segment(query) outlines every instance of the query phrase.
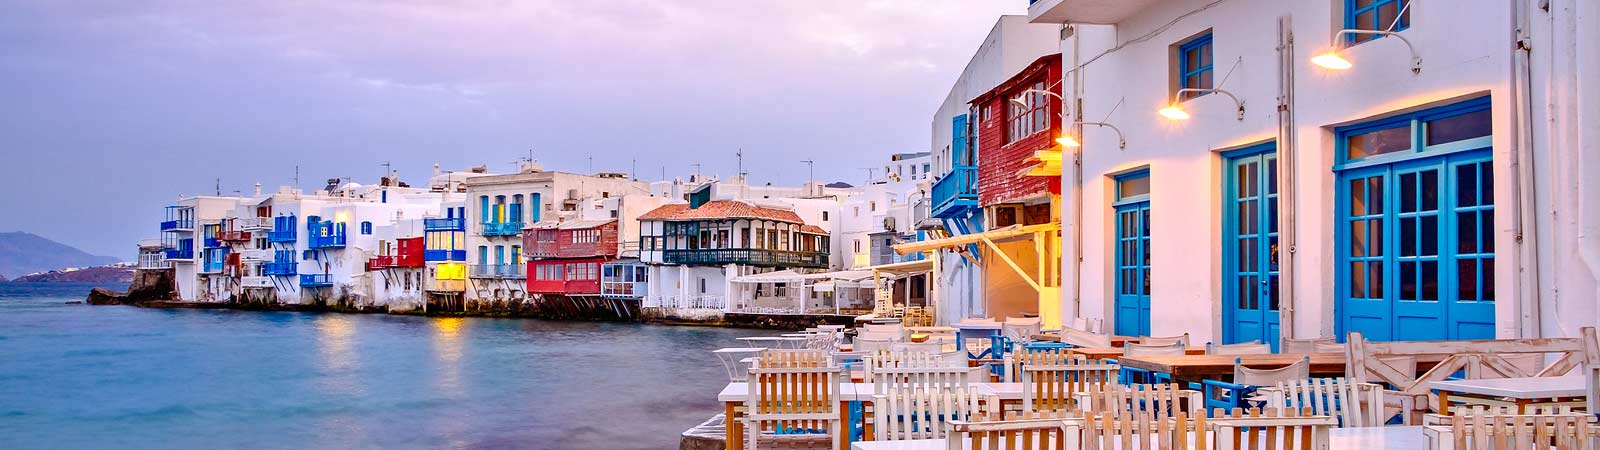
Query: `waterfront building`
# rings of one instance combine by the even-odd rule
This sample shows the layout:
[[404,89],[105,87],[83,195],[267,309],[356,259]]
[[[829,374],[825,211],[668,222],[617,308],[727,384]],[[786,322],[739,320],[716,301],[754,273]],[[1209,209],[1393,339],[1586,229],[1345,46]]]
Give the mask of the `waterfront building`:
[[[1265,0],[1137,2],[1030,1],[1029,21],[1060,28],[1059,57],[1040,70],[1063,74],[1060,85],[1044,79],[1045,96],[1025,95],[1020,100],[1049,102],[1042,123],[1072,146],[1039,155],[1062,161],[1063,210],[1061,321],[1069,323],[1100,323],[1116,334],[1171,335],[1188,332],[1194,342],[1278,342],[1279,338],[1343,337],[1352,330],[1376,340],[1468,339],[1569,336],[1597,322],[1600,256],[1595,210],[1600,164],[1597,90],[1577,79],[1600,71],[1600,54],[1586,47],[1600,37],[1587,4],[1481,0],[1435,3],[1402,0],[1291,2]],[[978,120],[1008,131],[1041,123],[995,107]],[[1002,106],[1013,91],[973,106]]]
[[616,260],[619,253],[618,223],[616,219],[599,220],[543,221],[532,225],[524,234],[522,248],[527,249],[527,292],[547,301],[559,301],[572,297],[597,297],[601,291],[601,265]]
[[160,223],[160,240],[166,267],[171,268],[178,295],[181,299],[195,301],[221,301],[227,298],[217,298],[211,290],[204,287],[220,283],[215,279],[221,276],[220,264],[213,266],[208,263],[207,255],[222,257],[225,253],[216,239],[217,226],[244,198],[233,196],[189,196],[179,198],[174,204],[165,208],[165,220]]

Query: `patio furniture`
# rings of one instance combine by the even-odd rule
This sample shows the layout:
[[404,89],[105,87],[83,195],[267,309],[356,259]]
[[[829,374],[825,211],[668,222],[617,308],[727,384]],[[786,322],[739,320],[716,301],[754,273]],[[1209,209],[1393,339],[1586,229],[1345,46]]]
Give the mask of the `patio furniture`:
[[747,379],[751,358],[768,349],[761,347],[732,347],[713,350],[712,353],[717,356],[724,366],[730,382],[741,382]]
[[1335,338],[1331,337],[1325,337],[1321,338],[1300,339],[1284,338],[1280,338],[1279,347],[1279,353],[1296,354],[1306,354],[1319,352],[1319,346],[1331,344],[1339,346],[1343,345],[1337,343]]
[[[1000,335],[1001,324],[992,320],[963,319],[954,325],[957,330],[957,341],[958,347],[967,350],[973,359],[981,359],[990,358],[999,359],[1002,355],[992,354],[990,336]],[[975,342],[981,346],[977,353],[973,353]]]
[[[913,385],[897,385],[883,390],[883,394],[873,394],[874,413],[873,417],[874,439],[882,441],[944,438],[949,431],[948,423],[952,421],[978,421],[983,419],[978,394],[975,388],[968,386],[937,388],[930,388]],[[999,401],[990,401],[989,405],[997,405]]]
[[1135,415],[1158,414],[1171,417],[1182,413],[1192,417],[1200,415],[1202,402],[1198,391],[1180,389],[1178,384],[1157,384],[1126,386],[1115,384],[1104,384],[1093,386],[1078,395],[1080,410],[1086,415],[1093,414],[1116,417]]
[[1271,354],[1273,353],[1270,345],[1261,343],[1257,340],[1252,342],[1231,344],[1219,344],[1207,343],[1205,354],[1214,355],[1236,355],[1259,354]]
[[1424,427],[1430,449],[1541,449],[1554,448],[1566,450],[1573,449],[1596,449],[1597,429],[1593,426],[1594,416],[1589,414],[1492,415],[1451,415],[1446,425]]
[[1084,415],[1081,448],[1088,450],[1144,449],[1158,448],[1163,449],[1208,449],[1206,418],[1202,415],[1191,415],[1180,411],[1175,415],[1138,413],[1118,415],[1089,413]]
[[1443,414],[1453,410],[1452,404],[1504,407],[1512,410],[1512,414],[1526,414],[1532,406],[1561,406],[1582,408],[1587,406],[1587,394],[1585,374],[1575,372],[1559,377],[1524,377],[1433,381],[1428,383],[1428,387],[1436,392],[1439,400],[1437,409]]
[[[1007,421],[979,422],[955,421],[950,422],[948,436],[944,443],[946,450],[998,450],[1024,448],[1050,449],[1059,447],[1060,443],[1075,443],[1081,432],[1081,423],[1076,421],[1046,420],[1011,420]],[[931,441],[927,450],[937,447]]]
[[1236,449],[1242,443],[1253,449],[1271,450],[1282,449],[1327,449],[1331,446],[1330,430],[1336,423],[1335,417],[1314,415],[1307,411],[1302,411],[1297,415],[1285,415],[1276,410],[1252,410],[1246,415],[1235,409],[1230,417],[1212,419],[1210,425],[1218,449]]
[[1019,352],[1006,355],[1001,361],[999,379],[1004,382],[1019,382],[1021,378],[1021,368],[1034,364],[1049,365],[1056,365],[1067,364],[1078,359],[1063,351],[1044,350],[1035,352]]
[[[1245,356],[1237,356],[1234,363],[1232,383],[1208,379],[1204,380],[1200,383],[1191,383],[1190,388],[1202,391],[1208,414],[1212,414],[1218,409],[1229,410],[1244,407],[1244,402],[1261,386],[1272,386],[1282,382],[1309,379],[1311,370],[1311,356],[1304,356],[1297,362],[1269,369],[1257,369],[1246,367],[1243,362]],[[1259,355],[1263,356],[1283,356],[1281,355]]]
[[1023,391],[1022,418],[1067,417],[1078,414],[1080,410],[1078,394],[1114,382],[1117,366],[1102,362],[1077,359],[1068,364],[1050,365],[1023,365],[1021,382]]
[[1383,426],[1388,418],[1382,415],[1383,391],[1381,386],[1368,383],[1356,383],[1347,378],[1309,378],[1281,381],[1272,387],[1257,388],[1256,395],[1264,399],[1268,408],[1277,409],[1281,415],[1294,411],[1310,410],[1312,414],[1332,416],[1338,419],[1340,427],[1366,427]]
[[[1166,344],[1126,344],[1123,348],[1125,357],[1180,355],[1186,355],[1187,344],[1184,340],[1170,339],[1163,339]],[[1119,380],[1123,384],[1140,384],[1163,383],[1172,381],[1170,375],[1164,373],[1152,372],[1144,369],[1123,367]]]
[[840,368],[826,363],[826,355],[820,352],[800,353],[781,353],[770,351],[761,356],[757,367],[751,369],[747,381],[749,394],[745,404],[745,415],[741,420],[747,449],[755,450],[761,442],[811,442],[831,439],[832,448],[842,448],[845,436],[845,426],[841,418],[845,400],[841,391]]
[[1190,345],[1190,338],[1188,332],[1178,336],[1162,337],[1140,336],[1137,343],[1144,345],[1158,346],[1169,345],[1176,343],[1180,343],[1186,347]]

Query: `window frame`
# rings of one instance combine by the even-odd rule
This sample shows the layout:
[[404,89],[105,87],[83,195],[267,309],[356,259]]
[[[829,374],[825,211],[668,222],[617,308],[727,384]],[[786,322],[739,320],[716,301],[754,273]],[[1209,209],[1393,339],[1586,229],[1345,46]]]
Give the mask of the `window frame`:
[[[1411,21],[1409,15],[1410,10],[1406,8],[1413,0],[1372,0],[1371,4],[1365,7],[1356,6],[1357,0],[1343,0],[1343,29],[1350,29],[1374,31],[1383,31],[1388,30],[1388,24],[1380,22],[1380,8],[1384,5],[1392,3],[1396,5],[1397,16],[1400,20],[1391,31],[1400,32],[1410,28]],[[1382,38],[1387,36],[1377,34],[1346,34],[1344,38],[1346,47],[1357,45]],[[1373,14],[1373,29],[1359,28],[1357,24],[1357,17],[1363,14]]]
[[[1483,148],[1491,146],[1494,134],[1492,117],[1490,131],[1488,135],[1431,145],[1426,145],[1428,122],[1484,111],[1493,112],[1489,96],[1482,96],[1435,108],[1412,112],[1335,128],[1335,158],[1334,171],[1389,164],[1397,162]],[[1349,157],[1349,137],[1367,133],[1401,127],[1409,127],[1409,149],[1353,159]]]
[[[1215,89],[1215,78],[1214,65],[1215,61],[1213,32],[1207,30],[1201,34],[1190,38],[1177,44],[1177,63],[1175,72],[1177,76],[1175,93],[1185,88],[1202,89]],[[1210,63],[1203,66],[1198,66],[1193,70],[1188,70],[1188,51],[1196,48],[1200,49],[1202,61],[1209,61]],[[1210,94],[1210,92],[1186,92],[1180,98],[1180,102]],[[1199,80],[1207,71],[1211,73],[1211,84],[1202,86]],[[1191,75],[1197,77],[1196,86],[1189,86],[1187,81]]]

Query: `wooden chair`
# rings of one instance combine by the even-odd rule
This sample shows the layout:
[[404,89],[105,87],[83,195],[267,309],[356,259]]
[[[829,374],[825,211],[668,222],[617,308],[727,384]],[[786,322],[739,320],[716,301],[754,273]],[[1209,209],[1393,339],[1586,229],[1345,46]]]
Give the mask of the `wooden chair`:
[[1201,397],[1197,391],[1183,390],[1176,384],[1154,384],[1126,386],[1115,384],[1105,384],[1096,386],[1091,386],[1084,392],[1079,393],[1079,408],[1086,416],[1090,414],[1105,415],[1117,417],[1134,414],[1159,414],[1171,417],[1181,413],[1192,417],[1203,414]]
[[1202,391],[1208,413],[1215,413],[1218,409],[1226,410],[1244,407],[1246,401],[1259,387],[1275,385],[1280,382],[1306,379],[1310,378],[1310,359],[1308,355],[1300,361],[1278,369],[1254,369],[1243,366],[1241,359],[1236,358],[1233,374],[1233,382],[1206,379],[1197,384],[1191,383],[1190,388]]
[[1082,422],[1075,420],[1011,420],[1007,421],[978,422],[954,421],[949,423],[950,429],[946,440],[947,450],[968,450],[1051,449],[1062,450],[1070,448],[1075,449],[1082,432]]
[[1030,341],[1033,335],[1040,334],[1042,325],[1040,319],[1036,318],[1008,317],[1001,325],[1001,335],[1006,339],[1004,345],[1008,348],[1014,343],[1024,343]]
[[852,351],[863,351],[873,353],[883,350],[891,350],[895,341],[883,338],[864,336],[857,336],[852,343]]
[[1180,343],[1186,347],[1190,345],[1190,338],[1188,332],[1178,336],[1162,337],[1140,336],[1137,343],[1144,345],[1162,346],[1171,345],[1175,343]]
[[1229,417],[1211,419],[1210,426],[1217,449],[1239,449],[1243,443],[1244,448],[1268,450],[1287,449],[1313,450],[1330,448],[1329,431],[1337,422],[1334,417],[1313,415],[1307,409],[1295,414],[1281,414],[1275,409],[1262,410],[1256,409],[1244,411],[1235,408]]
[[1207,449],[1208,436],[1206,418],[1202,415],[1193,415],[1180,411],[1173,415],[1143,413],[1118,415],[1089,413],[1084,416],[1081,448],[1089,450],[1142,449]]
[[1368,383],[1356,383],[1346,378],[1310,378],[1281,381],[1271,388],[1261,388],[1256,391],[1257,395],[1264,398],[1269,409],[1276,409],[1282,416],[1294,411],[1310,410],[1313,415],[1325,415],[1337,418],[1341,428],[1383,426],[1388,418],[1382,415],[1383,391],[1381,386]]
[[1206,348],[1206,354],[1211,355],[1243,355],[1266,354],[1272,354],[1272,350],[1270,345],[1261,343],[1257,340],[1252,342],[1231,344],[1219,344],[1207,343]]
[[[882,394],[873,394],[873,435],[875,440],[937,439],[946,437],[949,423],[953,421],[978,421],[985,420],[976,388],[971,387],[934,389],[905,385],[885,389]],[[998,399],[989,400],[989,405],[998,405]]]
[[[1351,332],[1347,339],[1347,375],[1358,382],[1382,383],[1393,387],[1395,392],[1385,397],[1386,415],[1398,410],[1404,415],[1406,423],[1416,423],[1421,413],[1436,412],[1439,401],[1428,385],[1431,381],[1442,381],[1461,371],[1466,379],[1520,377],[1547,377],[1562,376],[1586,364],[1600,363],[1600,342],[1594,327],[1582,327],[1577,338],[1556,338],[1446,341],[1405,341],[1383,342],[1368,341],[1358,332]],[[1413,357],[1412,363],[1419,361],[1439,361],[1422,376],[1395,366],[1396,362],[1404,362]],[[1529,370],[1523,355],[1533,355],[1552,362],[1537,371]]]
[[1072,364],[1084,358],[1063,351],[1055,350],[1043,350],[1028,352],[1014,352],[1005,356],[1002,360],[1002,371],[1000,378],[1002,382],[1020,382],[1022,368],[1031,365],[1059,365]]
[[[1138,344],[1130,343],[1123,345],[1124,357],[1157,356],[1185,355],[1187,344],[1181,341],[1174,340],[1165,344]],[[1153,373],[1146,370],[1128,367],[1124,367],[1118,380],[1124,384],[1151,384],[1171,382],[1170,374]]]
[[838,367],[832,363],[832,357],[826,352],[818,350],[802,349],[768,349],[761,352],[758,356],[753,367],[768,368],[805,368]]
[[[825,438],[831,439],[832,448],[839,448],[846,432],[841,420],[840,369],[833,365],[809,366],[810,361],[763,356],[757,367],[752,368],[747,381],[749,396],[746,402],[746,414],[743,419],[747,449],[757,449],[760,442],[816,441]],[[795,366],[782,364],[796,361]]]
[[1320,352],[1318,346],[1324,344],[1329,344],[1342,345],[1337,343],[1335,338],[1331,337],[1325,337],[1323,338],[1297,339],[1285,338],[1280,338],[1279,353],[1288,354],[1307,354]]
[[1071,328],[1063,328],[1061,331],[1061,342],[1076,347],[1105,348],[1112,347],[1111,334],[1097,333]]
[[1431,449],[1532,449],[1591,450],[1597,448],[1596,442],[1600,437],[1593,426],[1594,416],[1589,414],[1570,414],[1521,415],[1463,415],[1449,416],[1447,426],[1425,426],[1424,431]]
[[1497,416],[1536,415],[1560,415],[1577,413],[1581,414],[1583,410],[1575,410],[1573,406],[1563,405],[1527,405],[1521,413],[1513,406],[1456,405],[1448,414],[1428,414],[1424,417],[1423,425],[1428,426],[1450,425],[1456,416],[1486,415]]
[[1021,379],[1023,395],[1022,404],[1022,418],[1057,417],[1069,417],[1077,415],[1082,408],[1078,405],[1078,394],[1115,381],[1118,366],[1101,361],[1089,361],[1080,357],[1070,364],[1056,365],[1046,365],[1036,364],[1023,366]]

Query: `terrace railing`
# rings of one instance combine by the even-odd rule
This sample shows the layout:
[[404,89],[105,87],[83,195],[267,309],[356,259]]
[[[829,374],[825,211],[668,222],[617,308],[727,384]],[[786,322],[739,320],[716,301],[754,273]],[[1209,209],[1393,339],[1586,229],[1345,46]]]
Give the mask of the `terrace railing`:
[[517,221],[512,222],[485,222],[480,225],[480,234],[483,236],[520,236],[523,228],[523,222]]
[[160,231],[168,231],[191,230],[193,229],[194,225],[193,219],[177,219],[160,222]]
[[955,214],[977,205],[977,171],[975,166],[956,166],[953,170],[936,181],[932,188],[932,214],[936,217],[951,217]]
[[824,252],[805,252],[746,248],[748,249],[683,249],[663,251],[663,262],[670,264],[741,264],[761,266],[794,267],[824,267],[828,265],[829,254]]
[[328,287],[332,286],[331,276],[328,274],[305,274],[300,276],[300,286],[303,288]]
[[275,230],[268,232],[268,241],[271,243],[295,243],[297,240],[297,231],[292,229],[286,230]]
[[520,264],[501,264],[499,265],[473,265],[469,266],[469,276],[475,278],[484,278],[507,279],[526,278],[525,271],[525,266]]
[[464,219],[459,217],[452,217],[448,218],[424,218],[424,225],[425,231],[465,231],[464,223]]
[[262,264],[262,274],[269,276],[292,276],[297,274],[297,263],[293,262],[269,262]]

